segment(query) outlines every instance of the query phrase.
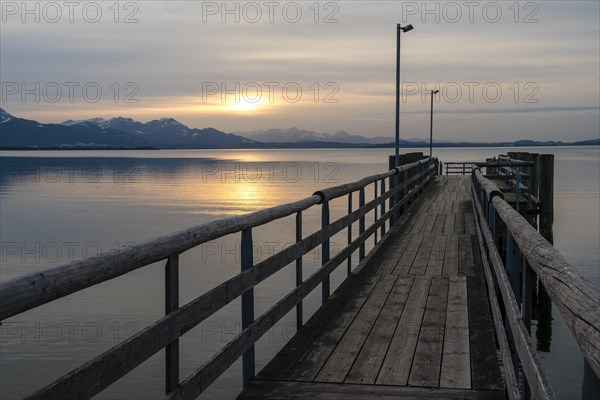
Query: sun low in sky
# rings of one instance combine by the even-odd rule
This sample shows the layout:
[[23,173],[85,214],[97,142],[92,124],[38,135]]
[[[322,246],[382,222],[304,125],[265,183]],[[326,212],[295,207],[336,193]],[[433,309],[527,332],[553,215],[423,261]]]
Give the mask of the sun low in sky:
[[416,29],[401,35],[402,127],[403,137],[425,137],[428,130],[429,92],[435,89],[436,134],[440,140],[577,140],[598,138],[600,114],[599,3],[590,1],[456,2],[365,1],[283,2],[200,2],[178,1],[99,2],[68,6],[60,2],[1,2],[0,66],[2,86],[1,106],[15,116],[55,123],[70,119],[123,116],[145,121],[170,116],[192,127],[214,127],[227,133],[290,127],[332,133],[341,130],[364,136],[394,136],[396,24],[412,24]]

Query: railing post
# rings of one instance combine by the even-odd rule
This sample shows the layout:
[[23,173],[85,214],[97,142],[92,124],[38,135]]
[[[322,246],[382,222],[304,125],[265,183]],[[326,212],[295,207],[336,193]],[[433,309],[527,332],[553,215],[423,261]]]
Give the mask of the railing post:
[[522,303],[521,302],[520,283],[520,271],[521,257],[520,252],[514,240],[511,232],[507,230],[506,262],[506,267],[507,275],[509,279],[512,289],[518,304]]
[[[389,177],[389,183],[390,191],[392,188],[396,188],[399,183],[399,175],[400,174],[396,173]],[[388,209],[392,209],[396,203],[398,199],[398,194],[394,192],[388,200],[389,204]],[[396,167],[395,162],[395,157],[390,155],[388,164],[389,166],[388,170],[392,170]],[[390,218],[390,227],[395,224],[396,218],[396,213],[393,213]]]
[[[352,241],[352,224],[349,224],[347,230],[347,246],[348,244],[349,246]],[[352,198],[353,194],[351,191],[348,195],[348,214],[352,213],[353,204]],[[347,273],[348,277],[351,273],[352,265],[352,255],[351,253],[348,257],[347,262]]]
[[[253,267],[253,247],[252,232],[251,228],[242,229],[241,236],[241,272],[245,271]],[[242,329],[248,327],[254,320],[254,289],[251,288],[241,295],[242,321]],[[246,388],[255,374],[255,349],[252,345],[243,355],[243,387]]]
[[[295,236],[296,242],[300,242],[302,239],[302,211],[298,211],[296,214],[296,234]],[[303,324],[303,304],[302,299],[296,306],[296,327],[298,331]],[[302,261],[302,255],[296,261],[296,287],[300,286],[303,280]]]
[[[330,221],[329,202],[325,201],[322,205],[321,225],[322,229],[329,225]],[[322,267],[326,265],[330,258],[330,239],[325,239],[322,244]],[[322,285],[322,303],[323,305],[327,303],[330,293],[330,277],[329,275],[323,280]]]
[[[521,313],[524,324],[530,336],[531,336],[531,327],[532,305],[532,293],[533,271],[523,255],[522,258],[522,298]],[[527,400],[531,398],[531,393],[526,376],[523,373],[523,398]]]
[[516,200],[515,207],[517,212],[520,212],[520,196],[521,190],[520,186],[521,180],[521,170],[520,166],[516,166],[515,171],[516,169],[515,188],[515,196]]
[[[378,181],[374,181],[374,199],[377,199],[378,195]],[[378,207],[373,208],[374,218],[374,224],[376,224],[378,219]],[[375,230],[373,235],[374,237],[374,245],[376,245],[378,241],[378,232],[379,231]]]
[[[385,179],[382,179],[381,182],[381,189],[380,187],[381,192],[381,196],[385,196],[386,190]],[[385,201],[384,200],[381,204],[381,210],[380,215],[383,217],[386,211],[385,205]],[[385,222],[381,225],[380,231],[381,229],[381,237],[383,237],[384,236],[386,231]]]
[[[359,191],[359,208],[361,208],[365,206],[365,190],[363,186]],[[365,216],[363,215],[359,220],[359,236],[363,234],[365,230]],[[359,249],[359,261],[363,260],[365,256],[365,243],[364,241],[360,244]]]
[[405,197],[407,197],[408,192],[409,188],[407,183],[409,179],[409,169],[407,168],[404,172],[404,181],[403,183],[405,184],[404,188],[402,192],[403,193],[402,198],[406,198],[405,202],[400,209],[403,210],[407,209],[410,205],[409,199]]
[[[169,256],[165,268],[165,316],[179,307],[179,285],[178,262],[178,254]],[[179,339],[177,339],[165,347],[165,358],[166,394],[172,392],[179,384]]]

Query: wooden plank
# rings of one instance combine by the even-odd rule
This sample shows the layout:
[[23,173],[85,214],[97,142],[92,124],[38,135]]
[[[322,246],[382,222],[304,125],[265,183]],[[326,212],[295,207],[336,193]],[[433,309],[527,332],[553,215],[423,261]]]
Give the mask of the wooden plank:
[[424,312],[431,283],[431,277],[415,277],[410,293],[403,312],[389,347],[380,371],[375,383],[379,384],[390,385],[406,385],[408,378],[420,330],[420,323],[423,317]]
[[458,262],[458,271],[459,275],[474,275],[474,264],[473,249],[470,235],[459,235],[458,248],[459,253]]
[[427,267],[434,245],[435,236],[431,235],[425,235],[422,240],[417,253],[415,257],[412,265],[409,271],[409,274],[414,275],[424,275],[426,271]]
[[475,227],[475,223],[470,202],[468,203],[467,203],[470,209],[469,211],[464,213],[464,224],[465,234],[472,235],[476,235]]
[[437,208],[437,201],[433,201],[429,206],[429,208],[425,210],[426,215],[426,219],[421,228],[420,233],[426,235],[431,233],[433,229],[437,215],[435,211]]
[[452,213],[455,214],[461,214],[462,208],[462,199],[461,192],[453,192],[452,194],[454,195],[455,199],[454,198]]
[[351,294],[355,295],[361,291],[360,286],[368,285],[372,289],[374,286],[374,281],[362,281],[363,277],[360,275],[351,274],[338,288],[332,295],[327,304],[319,309],[298,331],[275,357],[258,373],[257,378],[261,379],[276,380],[283,379],[295,364],[297,360],[301,357],[327,324],[347,301]]
[[423,236],[419,234],[414,234],[411,238],[409,243],[397,264],[396,268],[394,269],[393,274],[400,275],[407,275],[414,261],[420,247],[421,243],[423,239]]
[[454,223],[455,219],[454,215],[450,213],[446,213],[446,216],[443,229],[443,233],[448,235],[449,234],[453,234],[454,232]]
[[446,207],[445,207],[443,212],[446,214],[450,214],[452,213],[453,205],[454,201],[449,198],[449,192],[444,195],[447,197]]
[[254,380],[246,390],[239,396],[237,400],[303,400],[307,399],[324,400],[389,400],[393,399],[416,400],[438,399],[455,400],[504,400],[504,391],[486,391],[447,389],[435,389],[377,385],[366,385],[306,382],[272,381]]
[[408,382],[409,386],[434,387],[438,387],[439,384],[445,325],[445,320],[447,309],[448,291],[449,277],[433,276],[426,307],[417,344],[413,362]]
[[409,243],[411,239],[411,235],[397,235],[401,236],[395,240],[389,252],[385,257],[381,263],[381,265],[378,270],[378,274],[391,274],[397,266],[398,262],[405,250]]
[[370,332],[396,282],[397,276],[393,275],[384,275],[379,281],[377,285],[357,315],[316,377],[314,381],[325,382],[343,382],[353,363]]
[[446,248],[447,242],[447,235],[442,235],[440,234],[435,236],[433,247],[427,266],[425,274],[428,275],[441,275],[442,273],[445,257]]
[[439,234],[443,233],[443,230],[445,226],[446,216],[446,215],[439,211],[436,217],[433,228],[431,232],[433,234]]
[[459,235],[449,234],[448,236],[445,255],[444,258],[443,268],[442,275],[447,276],[458,276],[458,245]]
[[474,263],[474,276],[483,276],[483,270],[482,257],[479,244],[477,235],[471,235],[472,251]]
[[454,224],[454,229],[453,233],[458,234],[464,234],[464,216],[461,214],[455,213],[454,216],[455,219]]
[[344,382],[349,383],[374,384],[395,331],[403,311],[413,284],[414,277],[399,277],[391,293],[357,357],[353,365]]
[[471,375],[469,345],[468,309],[467,294],[467,285],[465,277],[451,277],[449,282],[448,297],[448,304],[446,318],[446,322],[440,379],[439,387],[452,388],[471,388]]
[[310,381],[314,380],[319,371],[362,306],[372,291],[381,276],[379,275],[373,275],[367,278],[367,283],[363,286],[355,293],[338,313],[331,319],[322,332],[315,340],[302,356],[298,359],[293,367],[286,375],[285,379],[289,380]]
[[472,375],[472,388],[477,389],[481,389],[500,390],[504,387],[499,367],[494,336],[493,324],[490,313],[487,297],[486,289],[484,280],[480,277],[467,276],[467,285],[469,328],[470,354]]

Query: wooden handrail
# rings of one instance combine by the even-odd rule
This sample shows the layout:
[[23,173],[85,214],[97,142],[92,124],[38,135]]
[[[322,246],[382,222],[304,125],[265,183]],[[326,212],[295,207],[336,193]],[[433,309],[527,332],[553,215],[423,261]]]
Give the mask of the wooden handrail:
[[173,254],[179,254],[208,241],[252,227],[260,226],[276,219],[282,218],[308,208],[319,203],[320,197],[313,195],[302,200],[270,208],[245,215],[232,217],[206,223],[151,240],[138,245],[128,247],[116,254],[107,254],[94,258],[75,262],[8,280],[0,284],[0,321],[5,319],[57,299],[122,275],[144,266],[166,259]]
[[[568,263],[565,259],[538,231],[533,228],[527,220],[514,209],[493,189],[486,192],[487,199],[498,215],[506,225],[520,251],[543,284],[550,297],[559,310],[566,324],[576,339],[583,354],[596,374],[600,377],[600,292],[588,281],[579,274],[574,266]],[[484,177],[479,171],[475,171],[474,176],[477,182],[488,189],[495,185]]]

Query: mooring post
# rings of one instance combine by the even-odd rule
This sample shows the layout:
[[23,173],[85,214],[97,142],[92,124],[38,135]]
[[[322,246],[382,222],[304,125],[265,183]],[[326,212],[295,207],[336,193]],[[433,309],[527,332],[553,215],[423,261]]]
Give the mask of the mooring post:
[[[245,271],[253,267],[253,245],[252,232],[251,228],[246,228],[241,231],[241,272]],[[254,288],[250,288],[241,295],[242,323],[242,330],[249,326],[254,320]],[[245,389],[253,378],[255,374],[255,349],[252,345],[243,355],[243,388]]]
[[[178,264],[179,258],[176,253],[168,258],[165,268],[165,316],[175,310],[179,307],[179,283]],[[179,340],[178,338],[165,347],[166,394],[170,394],[179,384]]]
[[553,243],[553,227],[554,199],[554,191],[553,187],[554,183],[554,155],[550,154],[542,154],[540,157],[539,184],[540,216],[540,234],[551,243]]
[[[330,221],[329,200],[322,203],[321,227],[324,228],[329,225]],[[322,268],[329,262],[330,258],[330,239],[325,239],[322,244]],[[322,285],[322,303],[323,305],[327,303],[330,293],[330,277],[329,275],[323,280]]]
[[[300,242],[302,239],[302,211],[298,211],[296,214],[296,233],[295,238],[296,242]],[[300,286],[303,280],[302,261],[302,256],[296,259],[296,287]],[[296,305],[296,328],[298,331],[303,324],[303,304],[302,300]]]

